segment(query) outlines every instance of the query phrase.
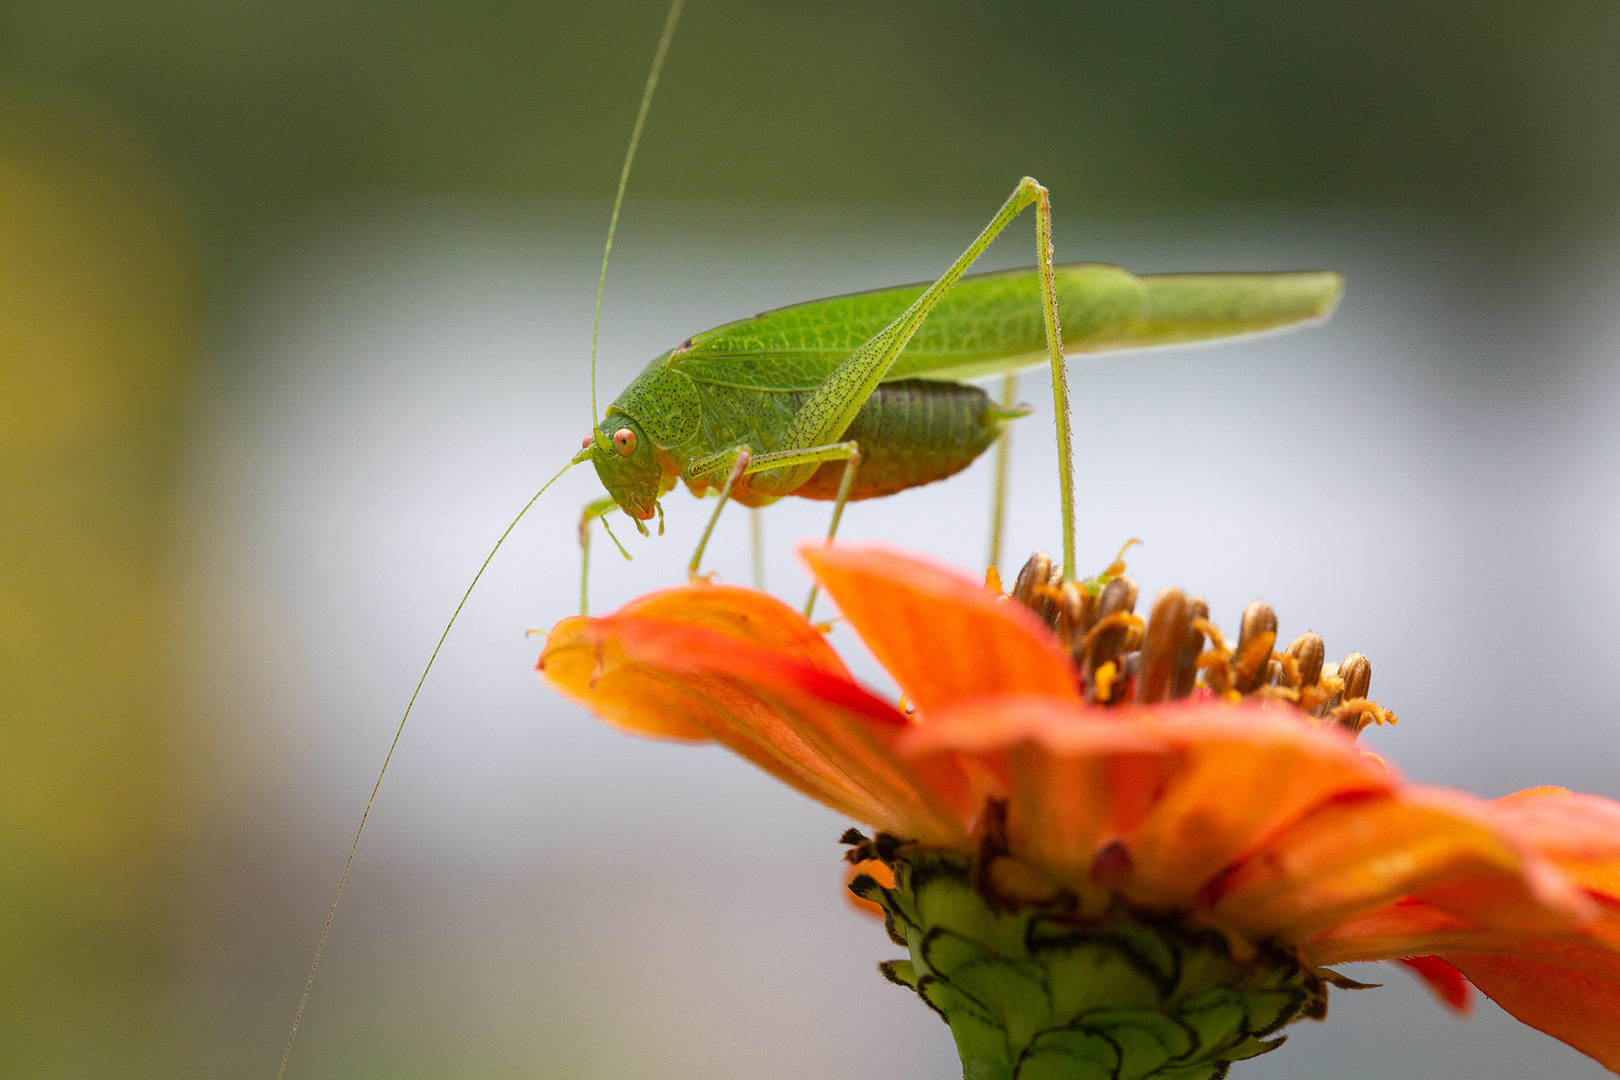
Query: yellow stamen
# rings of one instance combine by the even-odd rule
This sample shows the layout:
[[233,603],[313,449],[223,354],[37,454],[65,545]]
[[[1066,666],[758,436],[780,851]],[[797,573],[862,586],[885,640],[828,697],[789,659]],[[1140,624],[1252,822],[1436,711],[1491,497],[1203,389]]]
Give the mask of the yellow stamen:
[[1122,627],[1139,629],[1145,627],[1146,623],[1142,617],[1130,612],[1116,612],[1099,620],[1086,634],[1082,640],[1078,652],[1084,652],[1098,635],[1105,631]]
[[1112,684],[1117,676],[1118,670],[1114,661],[1110,660],[1101,665],[1096,671],[1094,677],[1094,683],[1096,691],[1096,701],[1104,703],[1110,700]]
[[1124,557],[1127,550],[1134,545],[1141,545],[1144,541],[1133,537],[1125,542],[1120,549],[1115,559],[1098,577],[1105,581],[1122,575],[1126,568]]

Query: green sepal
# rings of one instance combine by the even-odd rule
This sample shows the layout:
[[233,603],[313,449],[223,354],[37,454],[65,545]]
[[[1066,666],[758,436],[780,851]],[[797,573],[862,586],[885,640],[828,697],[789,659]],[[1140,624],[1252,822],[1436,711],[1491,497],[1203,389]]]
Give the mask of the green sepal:
[[849,890],[857,897],[879,905],[884,909],[885,930],[893,943],[902,947],[909,947],[909,941],[896,922],[896,901],[889,892],[871,875],[863,873],[855,876],[848,885]]
[[1287,1042],[1288,1036],[1280,1036],[1270,1040],[1252,1040],[1248,1043],[1238,1052],[1228,1055],[1230,1060],[1246,1060],[1273,1052],[1278,1049]]
[[1182,1067],[1169,1068],[1161,1070],[1155,1075],[1154,1080],[1224,1080],[1228,1075],[1231,1063],[1227,1061],[1217,1061]]
[[1325,1016],[1327,984],[1339,982],[1336,973],[1305,968],[1286,950],[1258,946],[1238,957],[1225,937],[1174,914],[1135,911],[1120,903],[1103,916],[1081,915],[1075,897],[1062,893],[1037,903],[984,895],[972,856],[889,841],[883,857],[895,874],[895,887],[885,888],[869,875],[856,876],[851,891],[883,907],[891,936],[908,947],[911,959],[879,965],[885,977],[918,993],[951,1027],[967,1079],[986,1080],[1209,1080],[1225,1076],[1229,1063],[1272,1051],[1285,1040],[1267,1037],[1300,1018]]
[[1378,989],[1383,984],[1371,984],[1358,981],[1327,967],[1312,968],[1312,974],[1319,979],[1337,988],[1349,990]]
[[880,973],[891,982],[909,989],[918,990],[918,977],[911,961],[907,960],[882,961],[878,965]]

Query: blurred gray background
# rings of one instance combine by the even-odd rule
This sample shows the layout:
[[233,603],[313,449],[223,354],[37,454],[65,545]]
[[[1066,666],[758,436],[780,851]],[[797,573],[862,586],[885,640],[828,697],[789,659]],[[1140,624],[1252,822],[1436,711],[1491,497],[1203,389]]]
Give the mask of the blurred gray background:
[[[0,13],[0,317],[4,328],[6,663],[0,1073],[21,1076],[272,1076],[350,838],[420,667],[489,544],[588,429],[590,310],[610,196],[662,5],[195,5],[10,3]],[[936,5],[752,7],[691,0],[633,180],[604,303],[599,394],[609,401],[650,358],[698,329],[786,302],[935,276],[1027,171],[1053,188],[1058,258],[1112,260],[1139,271],[1340,268],[1350,285],[1330,325],[1258,341],[1074,362],[1082,559],[1098,569],[1133,535],[1130,568],[1147,594],[1170,582],[1204,593],[1225,627],[1258,595],[1277,606],[1285,636],[1314,628],[1334,655],[1368,653],[1375,695],[1403,720],[1364,739],[1412,777],[1492,795],[1547,782],[1619,797],[1620,721],[1609,682],[1620,566],[1617,180],[1620,18],[1606,5]],[[566,705],[534,676],[535,637],[577,604],[576,516],[597,482],[577,469],[550,491],[494,563],[440,657],[376,802],[293,1056],[289,1076],[948,1077],[959,1072],[947,1030],[872,968],[896,948],[841,898],[837,818],[720,751],[634,740]],[[1492,1008],[1453,1021],[1400,969],[1362,969],[1383,990],[1335,996],[1330,1018],[1239,1076],[1598,1077],[1598,1067]],[[950,481],[850,509],[844,529],[983,569],[989,461]],[[1059,544],[1049,388],[1038,370],[1023,378],[1008,562]],[[679,580],[708,508],[676,491],[661,540],[618,529],[635,562],[598,540],[591,588],[596,611]],[[770,588],[796,604],[806,586],[791,545],[825,530],[828,504],[787,501],[764,512]],[[727,513],[707,564],[727,580],[748,580],[747,515]],[[985,269],[1031,262],[1031,226],[1022,222],[986,256]],[[886,681],[841,629],[833,636],[874,686]]]

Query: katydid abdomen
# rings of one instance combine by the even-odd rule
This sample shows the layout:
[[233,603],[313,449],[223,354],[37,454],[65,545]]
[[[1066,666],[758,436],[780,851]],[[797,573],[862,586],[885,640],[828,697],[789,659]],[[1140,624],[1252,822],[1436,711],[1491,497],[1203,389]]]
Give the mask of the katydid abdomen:
[[[998,407],[982,389],[971,385],[913,378],[880,384],[839,439],[858,443],[862,460],[847,496],[850,501],[889,495],[951,476],[967,467],[999,437],[1006,421],[1023,413]],[[773,437],[787,430],[787,423],[809,395],[808,391],[768,391],[700,383],[698,389],[706,422],[700,426],[699,441],[714,445],[752,444],[764,451],[780,449]],[[843,462],[827,462],[788,494],[813,499],[835,499],[843,472]],[[771,494],[771,473],[747,478],[754,482],[733,492],[733,497],[747,505],[761,505],[779,497]],[[710,485],[689,479],[688,484],[700,493]],[[763,415],[771,418],[765,425],[750,423]]]

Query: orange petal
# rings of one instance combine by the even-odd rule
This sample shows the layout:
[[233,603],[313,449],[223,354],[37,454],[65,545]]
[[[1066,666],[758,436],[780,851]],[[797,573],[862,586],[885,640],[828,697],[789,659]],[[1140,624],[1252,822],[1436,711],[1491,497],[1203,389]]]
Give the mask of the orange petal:
[[1544,787],[1522,791],[1487,804],[1497,819],[1582,888],[1602,897],[1620,900],[1620,803],[1593,795],[1574,793],[1562,788]]
[[577,616],[561,620],[549,633],[536,669],[563,694],[590,707],[597,716],[626,731],[649,736],[694,741],[709,741],[708,729],[697,714],[705,707],[701,699],[695,699],[680,686],[667,686],[649,673],[639,673],[625,665],[621,650],[598,632],[600,620]]
[[971,826],[966,811],[950,798],[963,784],[949,764],[923,772],[904,759],[895,747],[912,723],[892,706],[846,678],[796,664],[745,645],[703,642],[704,631],[686,630],[683,637],[658,624],[626,622],[619,631],[628,652],[643,662],[666,664],[672,670],[709,674],[740,690],[764,706],[766,711],[715,737],[739,752],[756,739],[771,748],[792,747],[796,753],[822,762],[852,791],[862,792],[870,807],[851,816],[897,835],[927,843],[960,847],[967,844]]
[[1620,958],[1610,953],[1582,965],[1586,970],[1535,959],[1486,955],[1450,955],[1445,958],[1467,976],[1475,987],[1521,1021],[1567,1043],[1612,1070],[1620,1072]]
[[1232,706],[1211,701],[1104,710],[1050,697],[1026,695],[964,700],[943,709],[905,735],[901,748],[923,760],[954,758],[965,775],[985,778],[982,788],[998,782],[1010,800],[1008,821],[1013,853],[1039,865],[1074,887],[1084,889],[1096,854],[1113,839],[1121,841],[1129,872],[1114,882],[1130,900],[1162,907],[1187,907],[1215,876],[1324,802],[1349,794],[1387,792],[1396,782],[1386,769],[1364,758],[1343,735],[1314,728],[1289,707]]
[[800,612],[767,593],[749,588],[722,585],[700,584],[659,591],[637,598],[615,613],[615,617],[650,619],[683,626],[702,627],[765,648],[806,665],[848,679],[851,673],[824,636]]
[[1187,905],[1219,872],[1254,852],[1319,805],[1343,796],[1388,791],[1396,780],[1385,768],[1361,755],[1344,735],[1310,726],[1294,708],[1277,703],[1266,707],[1191,703],[1166,708],[1131,710],[1176,748],[1180,759],[1148,812],[1125,838],[1136,869],[1125,892],[1140,903],[1170,907]]
[[1472,1011],[1472,998],[1470,985],[1464,976],[1456,968],[1435,956],[1401,958],[1397,961],[1417,974],[1441,1003],[1458,1015],[1466,1017]]
[[[536,668],[565,695],[589,705],[599,717],[636,734],[703,742],[712,736],[702,716],[706,709],[700,695],[695,698],[679,686],[670,686],[626,672],[604,681],[602,676],[623,666],[623,656],[611,636],[599,633],[601,620],[579,616],[562,619],[550,633]],[[699,585],[659,591],[634,600],[609,618],[651,618],[671,624],[705,628],[762,647],[813,667],[847,677],[847,668],[818,631],[799,613],[768,594],[738,587]]]
[[1034,695],[968,699],[943,708],[905,734],[899,745],[923,767],[946,760],[956,762],[962,775],[977,781],[967,799],[1002,798],[1008,800],[1008,836],[1012,853],[1036,865],[1083,894],[1091,888],[1090,873],[1097,852],[1127,824],[1139,820],[1174,764],[1172,745],[1146,725],[1095,720],[1104,713],[1071,700]]
[[[1393,793],[1326,803],[1236,868],[1223,880],[1215,914],[1256,939],[1274,935],[1298,942],[1405,896],[1419,896],[1434,908],[1458,913],[1484,927],[1521,932],[1566,928],[1591,915],[1590,905],[1550,868],[1497,827],[1480,802],[1456,792],[1408,787]],[[1420,952],[1402,948],[1394,956]]]
[[563,620],[552,630],[537,666],[547,680],[609,722],[636,733],[691,740],[717,739],[771,774],[816,799],[864,821],[888,820],[881,804],[810,747],[753,695],[735,685],[682,664],[646,662],[626,653],[624,628],[648,625],[678,641],[682,633],[702,635],[694,647],[722,653],[739,648],[759,650],[761,665],[783,664],[847,681],[847,670],[824,639],[801,615],[764,593],[738,588],[705,585],[668,590],[642,597],[607,619],[576,617]]
[[1041,694],[1078,700],[1073,666],[1042,622],[1023,606],[990,593],[979,583],[948,568],[879,546],[805,545],[798,551],[881,664],[889,671],[924,716],[956,700],[992,694]]
[[1466,911],[1457,894],[1395,904],[1338,926],[1309,943],[1305,951],[1316,962],[1371,958],[1419,949],[1435,952],[1513,1016],[1583,1051],[1611,1069],[1620,1071],[1620,905],[1615,902],[1615,866],[1620,857],[1620,806],[1609,800],[1540,787],[1485,804],[1482,811],[1507,834],[1552,864],[1558,877],[1600,899],[1593,919],[1578,926],[1539,934],[1493,928],[1478,912]]
[[594,709],[596,696],[624,685],[648,709],[669,709],[671,696],[679,693],[680,718],[804,793],[852,817],[891,832],[933,843],[966,843],[965,829],[919,775],[893,752],[892,745],[910,724],[894,707],[863,690],[843,675],[709,629],[640,618],[616,616],[588,622],[602,656],[615,658],[579,696]]
[[1347,919],[1302,942],[1302,953],[1312,965],[1334,965],[1347,962],[1376,961],[1448,951],[1463,946],[1496,940],[1499,936],[1463,914],[1446,910],[1409,896]]
[[1583,1051],[1611,1069],[1620,1069],[1620,911],[1605,906],[1600,921],[1553,934],[1526,934],[1488,929],[1466,916],[1445,911],[1424,902],[1406,900],[1357,918],[1320,936],[1301,949],[1307,963],[1317,964],[1434,954],[1466,976],[1472,984],[1515,1017]]

